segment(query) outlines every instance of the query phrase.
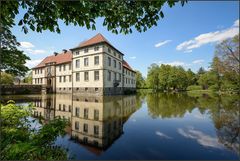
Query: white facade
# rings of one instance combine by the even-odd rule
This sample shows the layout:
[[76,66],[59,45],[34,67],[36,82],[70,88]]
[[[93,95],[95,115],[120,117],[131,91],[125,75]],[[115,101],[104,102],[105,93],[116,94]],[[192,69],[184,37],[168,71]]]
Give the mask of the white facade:
[[[122,94],[126,90],[130,90],[135,91],[136,85],[135,73],[128,64],[124,64],[123,54],[111,45],[110,45],[108,41],[97,41],[86,45],[77,47],[69,51],[71,55],[71,59],[65,62],[57,57],[59,56],[63,57],[65,52],[59,55],[51,56],[53,60],[54,65],[52,67],[54,72],[51,76],[55,79],[51,79],[49,84],[48,74],[48,70],[43,61],[41,67],[37,67],[33,69],[33,84],[46,85],[54,85],[55,92],[60,93],[68,93],[72,92],[74,93],[91,94],[95,93],[101,95]],[[96,35],[95,38],[101,38],[101,35]],[[51,62],[51,61],[46,58],[50,58],[50,57],[45,58]],[[91,40],[90,38],[87,42]]]

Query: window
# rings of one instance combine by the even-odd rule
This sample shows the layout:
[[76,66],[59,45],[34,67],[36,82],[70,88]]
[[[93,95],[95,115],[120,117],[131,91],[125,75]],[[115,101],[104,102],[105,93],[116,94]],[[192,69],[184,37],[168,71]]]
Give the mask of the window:
[[79,107],[76,107],[75,110],[75,116],[79,117],[80,110]]
[[111,71],[108,71],[108,81],[111,81]]
[[84,72],[84,80],[87,81],[89,80],[89,77],[88,72]]
[[84,58],[84,66],[88,66],[88,58]]
[[69,82],[71,82],[72,78],[70,74],[69,77]]
[[66,65],[64,63],[63,67],[63,71],[67,70],[66,69]]
[[84,124],[83,132],[84,130],[84,132],[88,132],[88,125],[86,124]]
[[61,104],[59,104],[59,109],[61,112]]
[[114,55],[116,58],[116,52],[114,50]]
[[42,75],[42,69],[40,70],[41,72]]
[[111,59],[112,58],[108,57],[108,65],[111,66]]
[[69,112],[71,112],[71,105],[69,105]]
[[[85,91],[88,91],[88,88],[86,86]],[[85,102],[88,102],[87,98],[86,100],[85,98]]]
[[80,59],[76,60],[76,68],[79,68],[80,66]]
[[76,51],[75,54],[78,55],[79,55],[79,51]]
[[87,120],[88,116],[88,109],[86,107],[84,110],[84,118],[86,118]]
[[66,82],[66,76],[63,76],[63,82]]
[[114,80],[117,80],[117,74],[118,73],[114,72]]
[[119,64],[119,70],[121,70],[122,65],[120,61]]
[[111,53],[111,49],[109,48],[108,47],[108,52]]
[[76,81],[80,81],[80,73],[76,73]]
[[119,72],[119,81],[121,81],[121,74]]
[[97,88],[95,88],[95,92],[98,92],[99,89]]
[[97,80],[99,80],[99,71],[94,71],[94,78],[95,82]]
[[99,133],[99,126],[95,125],[94,126],[94,135],[98,135]]
[[65,111],[65,107],[66,107],[64,103],[63,105],[63,111]]
[[99,46],[95,46],[94,49],[94,51],[98,51],[99,50]]
[[62,79],[61,78],[63,77],[59,76],[59,82],[62,82]]
[[127,77],[126,79],[126,85],[127,83]]
[[114,64],[114,68],[116,68],[117,65],[116,60],[113,60]]
[[99,120],[99,110],[94,110],[94,120]]
[[61,64],[59,67],[59,71],[61,71]]
[[75,121],[75,129],[78,130],[79,130],[79,122],[77,121]]
[[120,54],[118,55],[119,59],[121,59],[121,55]]
[[37,74],[37,70],[35,70],[35,74]]
[[84,53],[87,53],[88,52],[88,48],[85,48],[84,51]]
[[71,64],[69,64],[69,70],[71,70]]
[[94,59],[94,63],[95,65],[99,65],[99,56],[95,56]]

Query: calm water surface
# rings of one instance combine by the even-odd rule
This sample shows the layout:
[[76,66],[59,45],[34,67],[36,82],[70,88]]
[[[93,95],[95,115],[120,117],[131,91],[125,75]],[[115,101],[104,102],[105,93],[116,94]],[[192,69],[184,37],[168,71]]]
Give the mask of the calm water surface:
[[106,97],[86,97],[66,94],[48,95],[16,96],[4,96],[5,100],[12,99],[21,104],[32,102],[36,108],[33,114],[33,117],[42,119],[44,124],[56,116],[69,119],[72,125],[66,129],[67,134],[63,137],[58,137],[55,144],[64,147],[68,149],[69,158],[80,159],[236,159],[240,159],[240,141],[239,96],[220,96],[199,95],[197,96],[185,94],[139,93],[137,95]]

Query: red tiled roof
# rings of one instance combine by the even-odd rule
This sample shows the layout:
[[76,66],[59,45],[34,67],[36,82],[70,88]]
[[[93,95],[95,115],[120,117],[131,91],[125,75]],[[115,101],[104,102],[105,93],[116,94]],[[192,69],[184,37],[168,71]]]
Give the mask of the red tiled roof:
[[72,61],[72,52],[70,51],[65,52],[67,53],[61,53],[55,56],[56,55],[53,55],[49,56],[44,59],[43,60],[43,61],[33,68],[35,68],[44,67],[46,63],[55,62],[56,64],[60,64],[70,62]]
[[123,61],[123,67],[127,68],[127,69],[132,71],[135,72],[128,63],[124,60]]
[[124,55],[124,54],[114,47],[102,34],[98,33],[98,34],[91,38],[83,42],[78,46],[72,49],[69,50],[72,50],[84,47],[89,46],[100,43],[104,42],[106,43],[116,50],[123,55]]
[[85,41],[78,46],[78,47],[82,47],[91,45],[103,42],[108,42],[106,43],[110,44],[108,41],[102,34],[98,33],[98,34],[88,40]]

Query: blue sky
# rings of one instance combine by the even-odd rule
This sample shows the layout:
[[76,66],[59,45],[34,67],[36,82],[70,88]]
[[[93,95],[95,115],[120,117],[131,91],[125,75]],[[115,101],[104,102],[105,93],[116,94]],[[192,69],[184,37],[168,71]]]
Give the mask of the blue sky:
[[[67,26],[60,20],[60,24],[61,34],[53,33],[46,31],[42,33],[36,33],[31,31],[27,34],[25,34],[21,31],[21,27],[14,26],[12,30],[13,34],[16,35],[18,41],[21,42],[21,48],[32,59],[26,63],[30,68],[36,65],[45,57],[54,53],[54,51],[59,52],[63,49],[69,49],[75,47],[81,42],[99,33],[103,34],[114,46],[125,54],[124,57],[133,68],[142,72],[145,77],[147,74],[147,69],[152,63],[178,65],[182,65],[185,69],[190,68],[194,71],[197,71],[202,65],[206,70],[209,66],[214,54],[214,48],[216,44],[225,39],[230,38],[239,33],[239,2],[236,1],[226,2],[221,1],[217,2],[198,2],[190,1],[183,7],[179,4],[171,8],[164,6],[163,10],[165,15],[164,18],[158,21],[157,26],[150,29],[145,32],[141,33],[134,30],[132,34],[127,35],[119,34],[117,35],[112,33],[102,26],[102,19],[97,19],[96,31],[88,30],[84,27],[80,27],[71,25]],[[19,15],[16,18],[16,24],[19,20],[24,13],[24,11],[20,11]]]

